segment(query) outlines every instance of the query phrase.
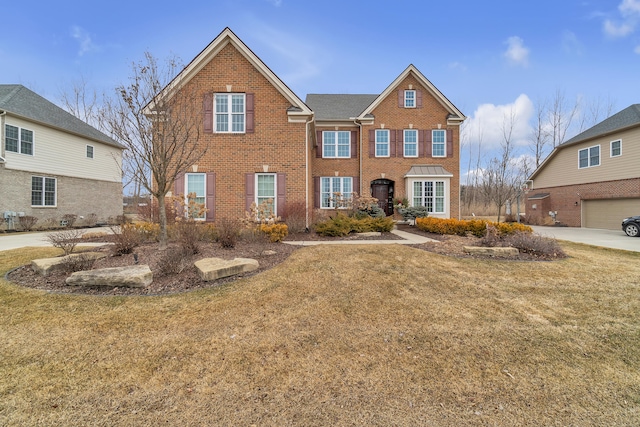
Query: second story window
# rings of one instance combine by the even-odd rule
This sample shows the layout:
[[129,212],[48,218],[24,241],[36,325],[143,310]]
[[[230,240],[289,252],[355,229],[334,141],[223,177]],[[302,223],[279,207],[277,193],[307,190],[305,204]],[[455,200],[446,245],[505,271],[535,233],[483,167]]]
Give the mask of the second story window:
[[89,158],[94,158],[94,147],[90,145],[87,145],[86,148],[86,157]]
[[621,147],[622,141],[620,140],[615,140],[617,141],[612,141],[610,144],[610,156],[613,157],[621,156],[621,151],[622,145]]
[[600,165],[600,145],[595,146],[579,150],[579,168],[584,168],[596,166]]
[[404,132],[404,157],[418,157],[418,131],[414,129],[405,129]]
[[33,155],[33,146],[34,142],[33,131],[6,124],[5,127],[5,150],[8,151],[29,155]]
[[446,131],[438,129],[432,131],[432,157],[446,157]]
[[375,157],[390,157],[389,142],[390,142],[389,137],[389,130],[383,129],[375,129]]
[[415,108],[416,106],[416,91],[414,90],[405,90],[404,93],[404,107],[407,108]]
[[323,158],[351,158],[351,153],[350,151],[351,145],[350,137],[352,132],[346,131],[324,131],[322,134],[323,154]]
[[222,133],[245,133],[245,94],[231,93],[216,93],[214,102],[215,108],[215,132]]

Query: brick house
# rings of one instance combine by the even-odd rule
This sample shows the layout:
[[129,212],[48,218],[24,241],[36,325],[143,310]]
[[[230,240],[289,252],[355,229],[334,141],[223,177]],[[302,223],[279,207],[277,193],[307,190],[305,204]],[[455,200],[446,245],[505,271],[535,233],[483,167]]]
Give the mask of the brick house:
[[122,197],[122,154],[124,147],[109,137],[22,85],[2,84],[0,88],[0,178],[0,213],[1,217],[0,228],[15,229],[20,216],[32,216],[38,218],[40,226],[47,221],[59,224],[64,214],[78,215],[78,224],[83,225],[83,219],[93,218],[99,222],[113,221],[123,212]]
[[203,131],[198,142],[207,146],[207,154],[175,182],[174,194],[195,193],[206,203],[208,211],[205,220],[241,217],[254,201],[272,200],[273,210],[279,215],[286,215],[288,205],[304,206],[309,223],[313,209],[334,209],[335,192],[349,198],[352,192],[374,195],[388,215],[393,213],[393,199],[407,197],[412,205],[427,205],[434,216],[459,218],[459,126],[466,117],[411,64],[379,95],[309,95],[304,103],[227,27],[173,80],[199,88],[202,94],[204,114]]
[[572,138],[555,148],[530,178],[526,204],[527,218],[533,223],[543,223],[553,220],[569,226],[619,230],[624,217],[640,214],[640,117],[640,104],[634,104]]

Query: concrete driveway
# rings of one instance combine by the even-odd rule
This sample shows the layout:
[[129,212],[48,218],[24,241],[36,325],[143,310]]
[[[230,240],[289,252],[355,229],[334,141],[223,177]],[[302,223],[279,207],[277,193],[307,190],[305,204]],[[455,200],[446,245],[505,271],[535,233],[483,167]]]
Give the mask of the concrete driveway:
[[604,247],[631,251],[640,252],[640,237],[631,238],[627,236],[621,229],[617,231],[615,230],[595,229],[587,228],[565,227],[532,226],[535,232],[543,236],[574,242]]
[[[49,234],[53,231],[49,231],[47,232],[17,233],[8,233],[0,234],[0,251],[14,249],[31,246],[51,246],[46,237]],[[81,230],[87,232],[105,232],[109,233],[111,232],[109,227],[100,227],[83,230]],[[104,245],[104,243],[96,244],[87,242],[80,246]]]

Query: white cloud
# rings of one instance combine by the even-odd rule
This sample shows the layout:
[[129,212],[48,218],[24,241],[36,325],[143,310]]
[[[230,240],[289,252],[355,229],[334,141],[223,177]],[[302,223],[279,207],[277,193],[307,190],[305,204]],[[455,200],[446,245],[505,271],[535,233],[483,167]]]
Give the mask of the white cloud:
[[584,46],[579,40],[575,33],[567,30],[563,32],[562,39],[562,45],[565,52],[572,54],[581,55],[584,51]]
[[622,38],[627,36],[635,31],[640,21],[640,0],[624,0],[617,6],[622,19],[622,23],[617,23],[610,19],[606,19],[603,24],[603,31],[607,36],[615,38]]
[[88,52],[92,51],[97,49],[97,46],[93,43],[91,38],[88,32],[82,28],[78,26],[73,26],[71,30],[71,35],[79,44],[78,56],[81,56]]
[[630,34],[634,31],[634,27],[630,23],[625,23],[617,24],[612,21],[607,19],[604,23],[603,28],[606,35],[616,38],[621,37],[625,37]]
[[513,145],[520,146],[527,145],[531,130],[529,123],[534,111],[534,105],[527,95],[522,94],[512,103],[502,105],[486,104],[482,104],[475,110],[473,114],[465,123],[465,139],[475,146],[481,144],[482,151],[498,148],[504,140],[503,131],[506,125],[507,129],[513,116],[513,125],[511,137]]
[[509,46],[504,54],[508,61],[514,65],[519,65],[524,67],[528,66],[529,49],[524,46],[524,42],[521,38],[516,36],[512,36],[507,39],[505,43]]
[[624,16],[636,15],[640,15],[640,0],[623,0],[621,4],[617,7]]

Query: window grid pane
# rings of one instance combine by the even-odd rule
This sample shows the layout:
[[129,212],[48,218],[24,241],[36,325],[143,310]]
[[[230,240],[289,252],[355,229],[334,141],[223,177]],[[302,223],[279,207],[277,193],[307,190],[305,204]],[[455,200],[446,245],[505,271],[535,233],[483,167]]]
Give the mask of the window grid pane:
[[21,129],[21,153],[31,155],[33,154],[33,132],[25,129]]
[[32,177],[32,191],[31,204],[34,206],[41,206],[43,202],[42,200],[43,188],[43,179],[40,177]]
[[338,132],[338,157],[350,157],[350,132],[344,131],[340,131],[342,132]]
[[590,166],[595,166],[599,165],[599,146],[594,147],[590,148]]
[[436,157],[445,157],[445,130],[434,130],[432,133],[432,155]]
[[18,152],[18,128],[10,125],[5,125],[5,147],[6,151]]
[[389,130],[376,130],[375,137],[376,141],[376,145],[375,149],[376,151],[375,155],[377,156],[384,157],[389,156]]
[[405,93],[405,107],[414,107],[415,105],[415,91],[411,90],[406,90]]
[[582,168],[588,167],[588,163],[589,159],[588,158],[588,150],[586,149],[579,151],[579,167]]
[[44,202],[45,206],[55,206],[55,179],[49,178],[45,178],[45,187]]
[[417,130],[404,130],[404,155],[410,157],[417,156]]
[[612,157],[621,155],[621,141],[619,140],[617,141],[613,141],[611,144],[611,155]]

